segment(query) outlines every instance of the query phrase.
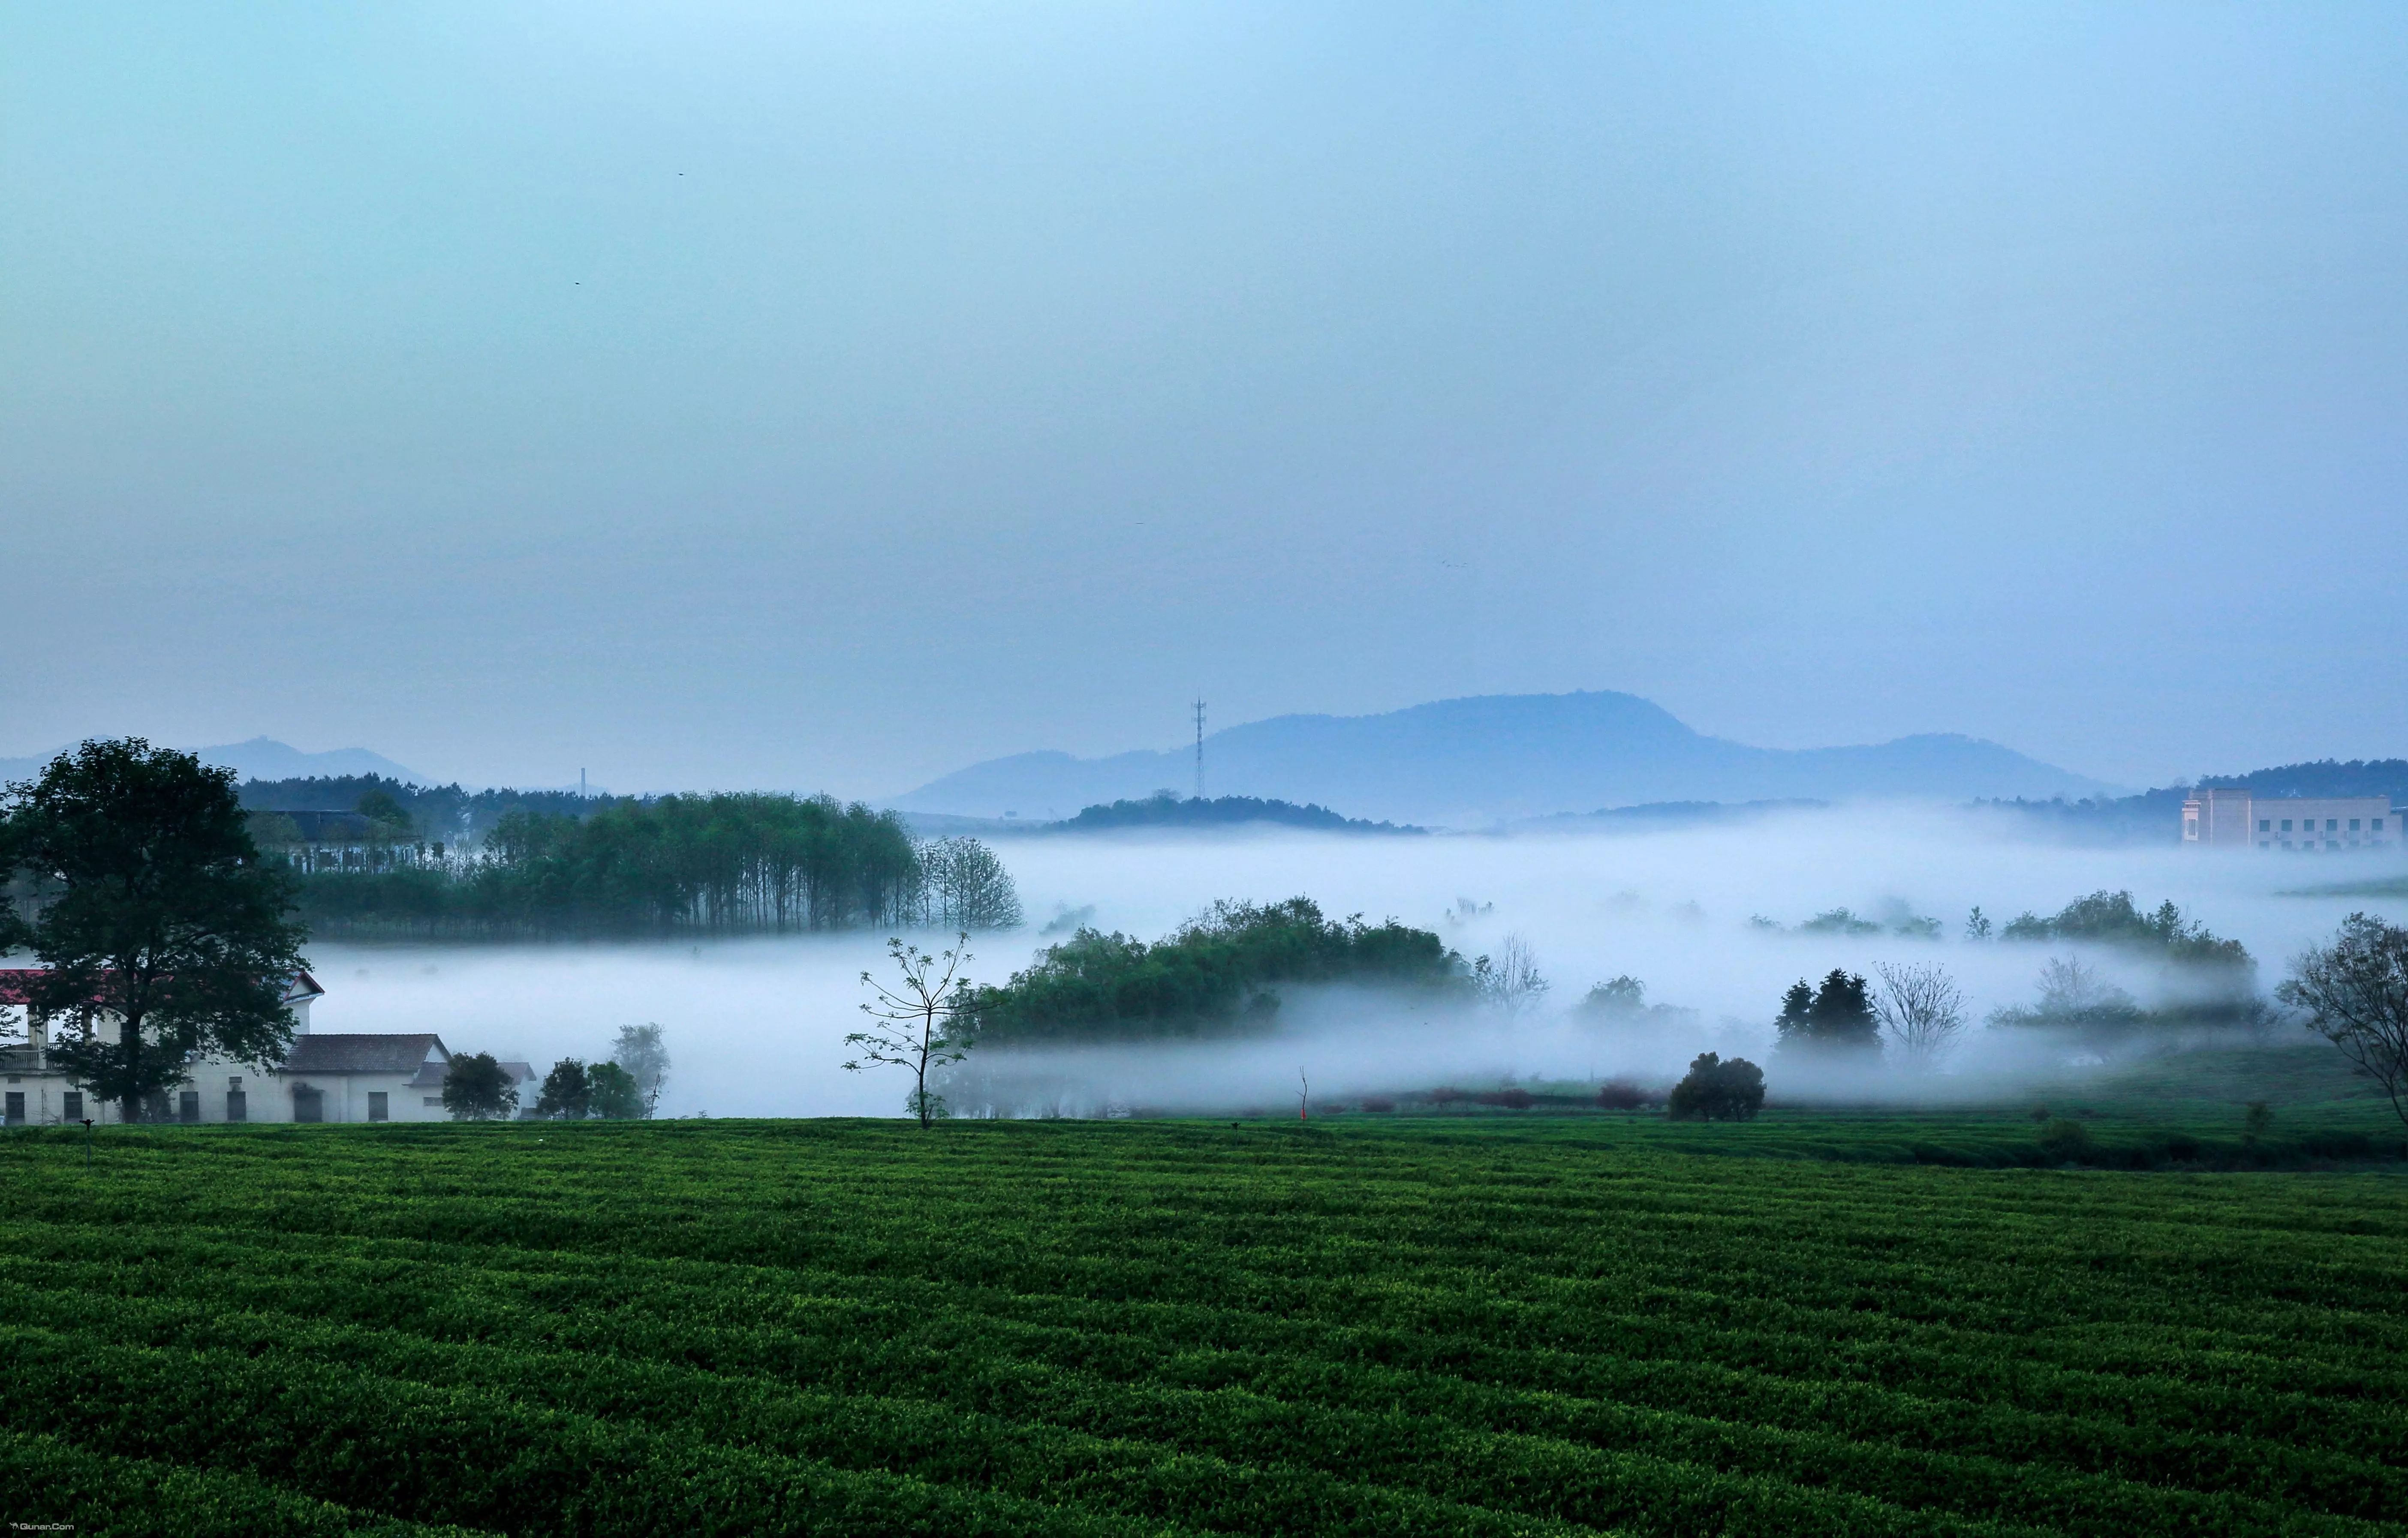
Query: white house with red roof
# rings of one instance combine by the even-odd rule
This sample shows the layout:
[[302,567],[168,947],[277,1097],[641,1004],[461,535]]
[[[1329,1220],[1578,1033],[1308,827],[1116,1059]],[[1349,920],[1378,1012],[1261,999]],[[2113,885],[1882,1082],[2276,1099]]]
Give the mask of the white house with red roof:
[[[452,1055],[436,1033],[312,1033],[309,1007],[325,990],[308,972],[296,973],[284,1000],[296,1023],[293,1047],[281,1063],[265,1074],[248,1064],[204,1056],[188,1064],[186,1082],[153,1099],[140,1120],[189,1123],[433,1121],[446,1118],[440,1094]],[[105,1041],[117,1040],[121,1022],[106,1009],[92,1006],[68,1014],[45,1015],[31,1006],[29,983],[40,974],[36,969],[0,969],[0,1040],[15,1039],[0,1050],[0,1078],[4,1078],[6,1125],[124,1121],[123,1105],[97,1101],[51,1060],[51,1046],[71,1034],[91,1033]]]

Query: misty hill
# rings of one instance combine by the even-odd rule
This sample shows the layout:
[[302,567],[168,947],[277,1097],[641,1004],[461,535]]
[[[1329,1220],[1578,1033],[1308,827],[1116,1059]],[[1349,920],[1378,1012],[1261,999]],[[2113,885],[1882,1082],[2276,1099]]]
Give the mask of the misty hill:
[[[1985,741],[1952,734],[1917,735],[1883,744],[1808,749],[1762,748],[1699,734],[1656,705],[1629,694],[1598,691],[1556,695],[1472,697],[1365,717],[1286,716],[1225,729],[1206,738],[1206,775],[1231,794],[1341,806],[1369,818],[1463,825],[1645,802],[2085,796],[2111,788]],[[1192,774],[1188,752],[1177,749],[1082,760],[1059,752],[1030,752],[975,764],[896,798],[899,809],[979,816],[1064,817],[1073,808],[1146,796]]]
[[[193,749],[205,763],[233,768],[241,778],[271,781],[311,776],[379,776],[394,781],[420,783],[424,776],[372,751],[356,748],[309,753],[264,736],[235,744]],[[0,759],[0,780],[26,779],[36,776],[63,748],[51,753],[22,758]]]
[[1126,800],[1085,807],[1074,818],[1046,825],[1052,832],[1081,833],[1143,827],[1225,827],[1253,824],[1270,824],[1309,830],[1372,833],[1423,833],[1426,830],[1408,825],[1348,818],[1318,805],[1299,805],[1290,802],[1239,796],[1201,799],[1159,794],[1140,800]]

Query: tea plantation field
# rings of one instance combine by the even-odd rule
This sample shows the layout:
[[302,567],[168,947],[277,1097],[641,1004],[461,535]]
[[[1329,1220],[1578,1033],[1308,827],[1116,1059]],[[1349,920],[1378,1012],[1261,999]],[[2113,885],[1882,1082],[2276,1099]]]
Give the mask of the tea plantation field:
[[1266,1123],[715,1123],[172,1129],[9,1133],[0,1157],[0,1519],[110,1532],[915,1533],[2408,1533],[2408,1178],[2395,1161],[2261,1172],[1917,1164],[1914,1146],[2024,1147],[2029,1122],[1928,1127],[1784,1112],[1744,1129],[1566,1117]]

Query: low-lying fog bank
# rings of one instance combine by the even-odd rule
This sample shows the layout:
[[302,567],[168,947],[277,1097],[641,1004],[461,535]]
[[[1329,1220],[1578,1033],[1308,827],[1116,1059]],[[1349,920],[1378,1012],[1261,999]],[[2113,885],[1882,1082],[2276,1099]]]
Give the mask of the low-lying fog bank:
[[[2144,907],[2170,898],[2216,933],[2246,944],[2268,990],[2294,953],[2373,900],[2278,896],[2285,889],[2408,870],[2394,851],[2356,856],[2082,848],[2011,841],[1953,811],[1901,808],[1817,811],[1651,834],[1384,839],[1298,834],[1142,835],[1015,842],[1004,848],[1032,921],[1027,930],[973,937],[975,977],[997,983],[1029,959],[1050,917],[1091,908],[1094,925],[1155,939],[1216,898],[1313,897],[1330,916],[1393,917],[1437,932],[1466,957],[1499,952],[1508,934],[1526,940],[1552,990],[1521,1016],[1441,1015],[1348,993],[1291,990],[1269,1037],[990,1056],[955,1098],[1023,1109],[1295,1107],[1299,1067],[1318,1100],[1499,1080],[1668,1079],[1698,1050],[1738,1051],[1765,1064],[1775,1100],[1817,1090],[1854,1099],[1875,1090],[1852,1079],[1820,1085],[1767,1052],[1784,988],[1837,967],[1870,974],[1881,962],[1941,961],[1965,993],[1971,1021],[1962,1044],[1935,1075],[1881,1075],[1878,1087],[1933,1101],[2010,1092],[2025,1075],[2061,1074],[2071,1047],[1980,1023],[1994,1007],[2031,1004],[2039,968],[2071,946],[1966,941],[1965,917],[1977,904],[2000,926],[2025,909],[2047,915],[2091,890],[2128,889]],[[658,1021],[675,1060],[663,1115],[899,1115],[906,1085],[899,1073],[844,1074],[842,1036],[861,1024],[859,973],[882,966],[882,933],[780,939],[494,947],[318,944],[311,952],[328,994],[314,1010],[319,1031],[438,1031],[451,1047],[547,1064],[561,1056],[601,1057],[619,1024]],[[1599,1031],[1568,1018],[1590,984],[1625,974],[1644,981],[1649,1002],[1696,1011],[1694,1019]],[[2166,1001],[2164,970],[2126,952],[2088,947],[2086,959],[2146,1006]],[[1798,933],[1801,920],[1839,906],[1885,923],[1881,934]],[[1914,916],[1939,920],[1937,940],[1891,932]]]

